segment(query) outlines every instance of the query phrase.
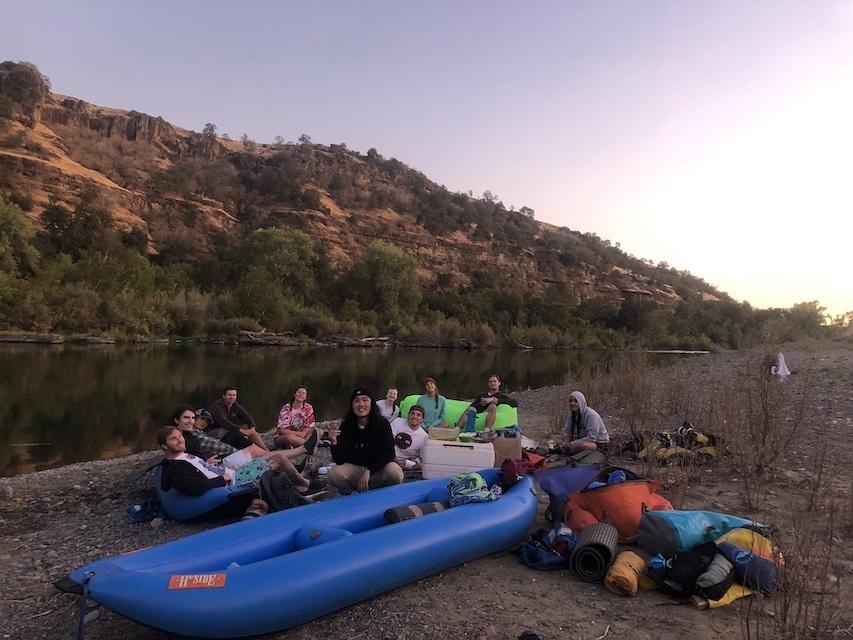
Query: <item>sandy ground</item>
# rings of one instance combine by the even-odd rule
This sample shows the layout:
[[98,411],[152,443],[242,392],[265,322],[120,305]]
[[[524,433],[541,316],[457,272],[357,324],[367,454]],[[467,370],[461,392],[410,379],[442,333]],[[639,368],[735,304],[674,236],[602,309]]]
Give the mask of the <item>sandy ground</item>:
[[[510,549],[454,568],[268,638],[304,639],[345,637],[350,639],[487,638],[498,640],[516,638],[529,629],[545,640],[561,638],[626,638],[655,640],[691,636],[693,640],[708,640],[741,635],[743,619],[761,620],[765,637],[779,637],[771,626],[779,621],[779,600],[751,598],[721,609],[706,612],[689,605],[673,606],[674,601],[658,592],[641,592],[637,598],[621,597],[577,579],[570,571],[538,572],[526,567]],[[55,591],[51,582],[95,559],[168,541],[224,523],[190,524],[167,521],[158,527],[131,523],[125,508],[149,495],[150,477],[125,485],[121,478],[151,457],[146,453],[119,460],[94,462],[0,480],[0,559],[9,578],[0,585],[0,619],[3,638],[74,638],[79,612],[79,598]],[[784,534],[798,531],[790,505],[792,496],[814,492],[815,455],[830,444],[831,479],[824,481],[834,500],[836,522],[832,535],[825,601],[835,614],[830,627],[839,631],[812,637],[850,637],[853,619],[848,607],[837,604],[838,593],[846,597],[853,568],[850,465],[853,454],[853,346],[841,342],[783,346],[791,372],[783,393],[806,401],[802,436],[790,444],[764,489],[760,513],[748,508],[744,481],[729,460],[688,472],[656,471],[667,485],[662,492],[679,508],[715,510],[774,522]],[[697,409],[691,419],[697,426],[714,415],[711,398],[721,381],[729,380],[762,355],[761,351],[716,353],[694,358],[654,375],[657,384],[676,389],[680,398],[691,397]],[[520,403],[519,418],[526,435],[544,443],[560,413],[570,387],[561,385],[515,394]],[[91,603],[85,628],[85,637],[112,640],[173,637],[137,624]],[[624,439],[635,414],[615,388],[590,389],[590,405],[600,410],[615,440]],[[615,455],[612,462],[640,471],[649,471],[625,455]],[[656,421],[678,427],[683,415],[666,415],[661,405]],[[542,516],[548,497],[540,491],[540,513],[531,530],[547,526]],[[294,597],[298,601],[299,577],[291,575]],[[316,463],[322,463],[329,451],[320,449]]]

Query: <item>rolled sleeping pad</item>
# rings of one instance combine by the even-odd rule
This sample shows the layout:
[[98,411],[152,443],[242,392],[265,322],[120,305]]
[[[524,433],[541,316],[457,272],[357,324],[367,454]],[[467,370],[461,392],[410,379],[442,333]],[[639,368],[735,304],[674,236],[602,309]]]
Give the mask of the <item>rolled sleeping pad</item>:
[[390,508],[386,510],[383,516],[383,521],[386,525],[400,522],[423,516],[432,513],[436,513],[444,510],[450,508],[450,504],[447,499],[442,501],[430,502],[407,506]]
[[615,556],[619,535],[617,529],[611,524],[600,522],[586,527],[580,534],[570,560],[569,565],[573,572],[582,580],[586,582],[602,582]]

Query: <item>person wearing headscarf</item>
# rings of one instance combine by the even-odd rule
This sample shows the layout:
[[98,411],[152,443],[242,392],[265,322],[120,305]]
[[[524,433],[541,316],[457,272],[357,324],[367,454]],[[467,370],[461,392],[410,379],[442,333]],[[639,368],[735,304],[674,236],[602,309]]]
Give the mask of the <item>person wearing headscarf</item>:
[[404,480],[403,469],[395,461],[394,440],[389,422],[380,414],[373,391],[365,386],[354,389],[350,397],[350,407],[339,426],[329,429],[330,452],[335,465],[328,472],[328,481],[343,495],[399,484]]

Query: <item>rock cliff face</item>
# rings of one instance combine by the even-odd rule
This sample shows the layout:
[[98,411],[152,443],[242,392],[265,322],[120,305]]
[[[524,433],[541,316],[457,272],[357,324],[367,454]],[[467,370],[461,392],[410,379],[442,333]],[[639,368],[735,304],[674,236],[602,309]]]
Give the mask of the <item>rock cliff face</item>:
[[[168,240],[177,236],[204,246],[215,231],[241,237],[254,227],[247,221],[246,208],[231,193],[212,195],[197,186],[191,194],[170,188],[152,178],[179,165],[219,162],[232,177],[279,154],[282,146],[245,144],[181,129],[156,116],[95,106],[75,98],[47,93],[25,122],[25,118],[0,114],[0,194],[26,193],[35,204],[29,214],[38,226],[38,215],[51,198],[75,207],[84,195],[112,213],[119,227],[141,229],[148,235],[150,252],[158,252]],[[306,230],[327,255],[333,269],[348,269],[373,239],[385,239],[417,257],[423,287],[464,287],[486,280],[523,294],[558,290],[579,300],[602,297],[617,303],[629,297],[649,300],[671,309],[681,300],[672,288],[634,271],[606,263],[575,260],[567,266],[555,250],[536,244],[522,248],[475,233],[477,227],[456,229],[438,238],[424,228],[415,214],[398,210],[397,205],[413,201],[412,189],[440,189],[423,175],[392,159],[380,168],[340,146],[300,145],[298,172],[307,177],[299,189],[317,192],[319,207],[256,205],[254,225],[259,215],[266,226],[277,225]],[[395,199],[384,207],[341,204],[328,186],[343,177],[366,198],[374,192],[393,193]],[[579,234],[539,224],[539,234],[557,233],[578,242]],[[220,185],[214,181],[211,193]]]
[[90,130],[106,138],[116,137],[129,142],[141,140],[155,145],[175,158],[198,156],[216,158],[228,152],[222,144],[196,133],[177,128],[159,117],[155,117],[135,111],[124,111],[99,107],[74,98],[51,94],[47,99],[40,113],[40,121],[49,127],[56,124]]

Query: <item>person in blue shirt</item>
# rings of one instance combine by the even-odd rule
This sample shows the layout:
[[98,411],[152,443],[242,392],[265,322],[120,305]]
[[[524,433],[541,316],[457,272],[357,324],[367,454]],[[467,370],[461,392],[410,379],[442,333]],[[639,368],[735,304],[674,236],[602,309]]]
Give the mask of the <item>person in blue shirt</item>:
[[424,381],[424,385],[426,393],[420,396],[416,404],[420,406],[424,409],[424,416],[422,427],[428,429],[433,427],[440,428],[447,428],[448,424],[446,420],[446,398],[439,394],[437,383],[433,377],[427,377]]

